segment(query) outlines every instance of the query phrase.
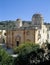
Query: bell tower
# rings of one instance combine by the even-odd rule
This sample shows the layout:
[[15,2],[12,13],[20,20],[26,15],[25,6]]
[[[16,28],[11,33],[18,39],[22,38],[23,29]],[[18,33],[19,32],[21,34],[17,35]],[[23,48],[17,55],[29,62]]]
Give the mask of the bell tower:
[[15,24],[17,28],[23,27],[22,26],[22,20],[21,19],[17,19]]

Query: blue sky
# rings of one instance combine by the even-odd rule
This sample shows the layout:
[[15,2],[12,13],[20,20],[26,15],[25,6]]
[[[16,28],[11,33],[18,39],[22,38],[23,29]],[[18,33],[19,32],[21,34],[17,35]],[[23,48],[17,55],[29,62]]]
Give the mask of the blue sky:
[[43,15],[45,23],[46,22],[50,22],[50,0],[0,0],[0,21],[7,20],[16,20],[17,18],[21,18],[23,20],[28,20],[26,21],[31,20],[33,14],[37,13],[41,13]]

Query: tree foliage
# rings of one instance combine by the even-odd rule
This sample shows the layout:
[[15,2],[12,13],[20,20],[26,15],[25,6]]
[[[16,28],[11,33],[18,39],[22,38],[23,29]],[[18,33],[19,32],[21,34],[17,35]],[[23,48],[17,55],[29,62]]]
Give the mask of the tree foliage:
[[14,48],[14,52],[19,54],[20,55],[25,55],[31,53],[32,51],[36,51],[39,47],[39,45],[38,44],[30,43],[25,43],[24,45],[24,43],[20,45],[19,46]]
[[33,52],[34,52],[38,51],[36,50],[40,48],[38,44],[32,43],[27,42],[27,43],[24,44],[24,43],[19,46],[15,48],[14,47],[14,52],[18,54],[18,58],[17,56],[15,64],[19,63],[17,64],[20,65],[29,65],[29,54]]
[[0,47],[0,64],[3,65],[12,65],[13,63],[13,59],[5,50]]

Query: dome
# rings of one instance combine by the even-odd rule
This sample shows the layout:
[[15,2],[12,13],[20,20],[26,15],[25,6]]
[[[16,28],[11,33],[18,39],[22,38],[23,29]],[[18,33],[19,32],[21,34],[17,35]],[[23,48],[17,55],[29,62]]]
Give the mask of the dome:
[[42,18],[44,17],[40,14],[35,14],[31,17],[36,18],[40,18],[38,17]]
[[35,25],[42,25],[43,23],[43,16],[40,14],[34,14],[32,17],[32,24]]
[[15,20],[17,21],[21,21],[21,19],[19,18],[17,19]]

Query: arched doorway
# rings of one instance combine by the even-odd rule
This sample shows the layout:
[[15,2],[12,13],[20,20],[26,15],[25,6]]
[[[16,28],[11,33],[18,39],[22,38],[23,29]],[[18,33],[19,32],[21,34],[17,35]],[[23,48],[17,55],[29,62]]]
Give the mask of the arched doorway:
[[21,41],[21,39],[20,35],[17,35],[16,38],[16,46],[20,46],[19,45]]

